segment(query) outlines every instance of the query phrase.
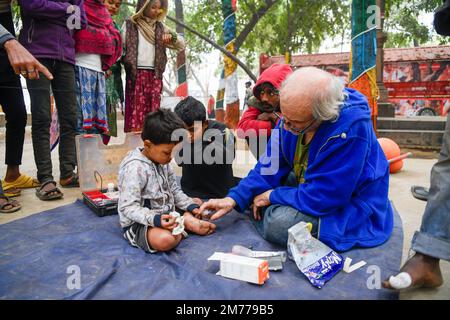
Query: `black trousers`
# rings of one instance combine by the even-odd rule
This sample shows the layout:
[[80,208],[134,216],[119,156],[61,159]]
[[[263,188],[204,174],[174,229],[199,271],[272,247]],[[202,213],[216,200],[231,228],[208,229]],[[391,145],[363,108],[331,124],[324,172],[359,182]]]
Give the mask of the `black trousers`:
[[[8,58],[4,49],[0,49],[0,104],[5,114],[6,126],[6,144],[5,165],[20,165],[22,159],[25,129],[27,118],[26,110],[19,76],[15,75],[14,71],[10,66]],[[0,23],[9,30],[14,30],[11,13],[0,13]]]
[[55,99],[60,128],[59,156],[60,176],[61,180],[73,176],[76,165],[76,150],[75,146],[76,124],[76,106],[75,83],[75,73],[74,66],[68,63],[51,59],[38,59],[54,76],[54,80],[48,80],[42,73],[39,80],[27,80],[27,85],[30,93],[32,120],[32,138],[35,162],[37,167],[37,179],[42,183],[53,179],[50,145],[51,108],[50,93],[50,88],[52,88]]

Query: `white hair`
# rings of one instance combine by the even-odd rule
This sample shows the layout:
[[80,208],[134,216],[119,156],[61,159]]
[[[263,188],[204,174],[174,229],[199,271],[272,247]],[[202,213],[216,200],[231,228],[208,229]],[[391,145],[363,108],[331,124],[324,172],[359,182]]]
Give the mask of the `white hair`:
[[321,121],[335,121],[339,117],[340,109],[347,96],[344,91],[345,85],[341,79],[323,70],[313,67],[304,67],[296,70],[287,78],[282,87],[282,92],[290,91],[287,95],[294,94],[291,98],[302,99],[309,98],[311,103],[312,113],[314,118]]

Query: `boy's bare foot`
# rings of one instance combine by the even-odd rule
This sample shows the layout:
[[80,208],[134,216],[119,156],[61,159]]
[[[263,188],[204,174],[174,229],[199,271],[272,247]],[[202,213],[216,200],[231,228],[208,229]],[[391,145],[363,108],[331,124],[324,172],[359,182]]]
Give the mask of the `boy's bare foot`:
[[[439,265],[439,259],[428,256],[418,253],[416,253],[412,258],[407,261],[400,271],[402,273],[406,273],[410,276],[411,284],[404,287],[397,288],[392,285],[392,280],[387,280],[383,281],[383,287],[389,289],[404,289],[413,287],[416,288],[424,287],[427,288],[433,288],[441,286],[443,283],[443,279]],[[403,280],[399,282],[408,282]]]
[[184,216],[184,225],[186,230],[194,233],[200,235],[207,235],[211,234],[215,231],[216,227],[216,225],[210,222],[201,220],[194,217],[191,213],[185,211]]

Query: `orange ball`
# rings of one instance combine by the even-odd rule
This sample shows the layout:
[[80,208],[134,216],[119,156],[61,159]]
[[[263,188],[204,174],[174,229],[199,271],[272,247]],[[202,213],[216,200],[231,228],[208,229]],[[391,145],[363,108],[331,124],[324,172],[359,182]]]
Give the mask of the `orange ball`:
[[400,160],[390,164],[390,173],[395,173],[401,170],[403,166],[403,160]]
[[[389,160],[400,155],[401,152],[399,147],[396,142],[388,138],[379,138],[378,141],[387,159],[388,160]],[[390,173],[395,173],[401,170],[401,169],[403,165],[403,161],[401,160],[390,164]]]

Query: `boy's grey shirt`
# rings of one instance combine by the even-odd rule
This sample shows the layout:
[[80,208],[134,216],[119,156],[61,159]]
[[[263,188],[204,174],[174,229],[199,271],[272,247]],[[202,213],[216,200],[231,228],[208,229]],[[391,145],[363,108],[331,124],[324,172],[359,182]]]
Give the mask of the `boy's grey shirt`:
[[[154,226],[155,216],[162,214],[168,214],[176,208],[186,211],[194,203],[191,198],[184,194],[177,182],[176,177],[170,165],[171,164],[160,165],[153,162],[143,155],[139,147],[134,150],[129,152],[120,165],[118,182],[119,192],[119,196],[118,211],[122,228],[126,228],[136,222],[143,225]],[[149,200],[151,209],[144,207],[145,200]]]

